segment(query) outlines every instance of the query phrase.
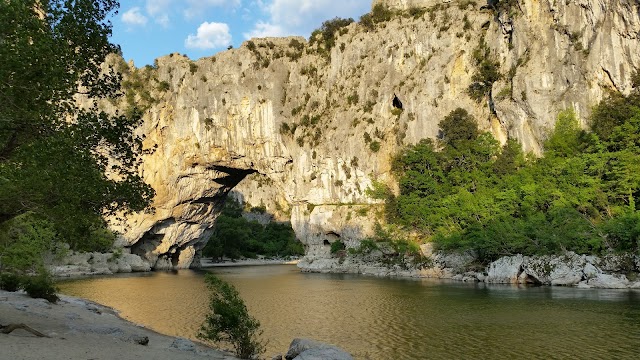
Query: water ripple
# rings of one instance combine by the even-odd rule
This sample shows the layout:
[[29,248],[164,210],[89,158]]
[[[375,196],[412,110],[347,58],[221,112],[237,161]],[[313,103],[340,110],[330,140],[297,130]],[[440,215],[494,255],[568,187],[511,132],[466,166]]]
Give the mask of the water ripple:
[[[211,270],[238,288],[250,311],[261,322],[269,341],[267,356],[284,352],[293,337],[308,337],[335,344],[351,352],[359,359],[383,360],[446,359],[635,359],[640,338],[640,295],[633,291],[587,290],[567,288],[529,288],[452,283],[423,280],[394,280],[346,275],[304,274],[289,266],[263,266]],[[61,284],[63,293],[87,298],[117,308],[124,317],[166,334],[194,338],[207,311],[207,295],[202,272],[181,271],[176,273],[156,273],[144,276],[124,276],[76,280]]]

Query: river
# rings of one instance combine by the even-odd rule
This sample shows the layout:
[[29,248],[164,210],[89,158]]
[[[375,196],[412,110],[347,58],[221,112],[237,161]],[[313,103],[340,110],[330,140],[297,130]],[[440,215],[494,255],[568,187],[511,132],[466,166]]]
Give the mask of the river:
[[294,265],[267,266],[216,268],[199,271],[187,270],[90,278],[61,282],[59,286],[63,294],[86,298],[117,309],[124,318],[162,333],[194,339],[208,309],[208,296],[203,276],[208,270],[236,286],[252,314],[261,322],[265,337],[269,340],[266,357],[285,352],[294,337],[306,337],[334,344],[350,352],[358,359],[386,360],[395,359],[564,359],[569,358],[592,359],[637,359],[640,353],[640,290],[604,290],[549,287],[522,287],[502,285],[471,284],[421,279],[387,279],[353,275],[300,273]]

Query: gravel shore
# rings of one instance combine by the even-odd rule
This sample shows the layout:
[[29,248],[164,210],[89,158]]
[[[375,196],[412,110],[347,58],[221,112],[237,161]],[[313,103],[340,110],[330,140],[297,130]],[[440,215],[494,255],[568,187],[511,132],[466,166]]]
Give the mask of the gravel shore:
[[[61,299],[55,305],[42,299],[32,299],[22,292],[12,292],[0,291],[0,324],[4,325],[22,323],[49,337],[38,337],[22,329],[15,330],[9,334],[0,334],[0,359],[25,360],[60,359],[90,359],[94,360],[111,359],[199,359],[232,360],[236,359],[233,355],[206,347],[188,340],[166,336],[127,321],[119,317],[113,309],[85,300],[61,295]],[[140,345],[147,340],[148,345]]]

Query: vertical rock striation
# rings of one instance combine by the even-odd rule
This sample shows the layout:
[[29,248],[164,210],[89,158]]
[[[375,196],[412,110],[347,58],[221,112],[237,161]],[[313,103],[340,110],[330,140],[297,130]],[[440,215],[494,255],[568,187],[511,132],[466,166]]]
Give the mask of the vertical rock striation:
[[[145,147],[153,152],[145,156],[141,174],[156,189],[155,212],[129,215],[125,224],[119,224],[126,247],[150,260],[156,268],[193,267],[225,196],[234,188],[237,196],[253,206],[263,204],[280,219],[290,220],[298,237],[306,244],[308,258],[328,256],[329,244],[339,239],[350,245],[369,234],[383,207],[365,192],[375,180],[393,185],[390,165],[393,154],[406,145],[438,134],[438,122],[455,108],[463,107],[477,119],[481,128],[491,132],[499,139],[518,138],[526,150],[540,154],[542,142],[560,110],[572,107],[584,121],[593,105],[611,90],[627,93],[631,90],[631,75],[640,68],[640,6],[636,0],[518,0],[509,8],[498,11],[479,2],[461,1],[375,0],[398,10],[424,6],[424,11],[404,11],[370,29],[355,23],[336,33],[335,46],[326,49],[321,38],[311,44],[302,38],[256,38],[235,49],[193,62],[177,53],[157,59],[157,68],[150,69],[146,87],[151,97],[140,131],[145,137]],[[477,81],[474,49],[484,48],[497,65],[502,78],[488,85],[487,95],[477,101],[468,96],[468,86]]]

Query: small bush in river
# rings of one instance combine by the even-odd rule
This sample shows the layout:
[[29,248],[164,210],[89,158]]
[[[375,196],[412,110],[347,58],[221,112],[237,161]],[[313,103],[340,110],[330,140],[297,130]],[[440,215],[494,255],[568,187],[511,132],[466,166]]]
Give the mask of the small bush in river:
[[218,343],[230,343],[234,348],[236,355],[243,359],[250,359],[260,355],[265,349],[265,343],[258,338],[262,334],[259,321],[249,314],[247,308],[235,287],[211,274],[206,274],[205,281],[210,292],[209,312],[198,334],[198,338]]

